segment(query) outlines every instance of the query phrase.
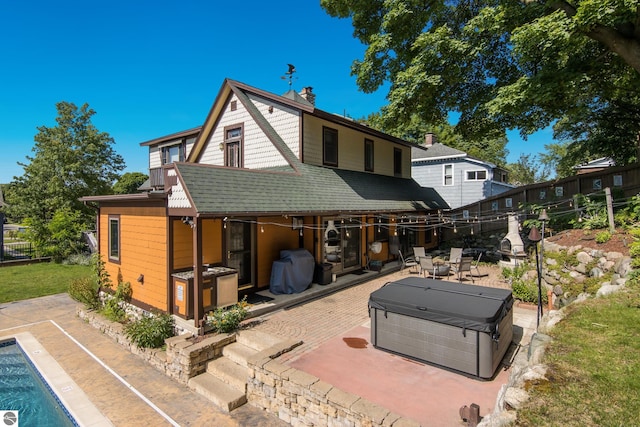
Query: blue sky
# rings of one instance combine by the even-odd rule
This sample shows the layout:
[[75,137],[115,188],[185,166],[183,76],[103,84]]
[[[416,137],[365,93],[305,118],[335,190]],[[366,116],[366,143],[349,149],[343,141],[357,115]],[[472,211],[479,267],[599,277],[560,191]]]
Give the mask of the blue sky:
[[[358,118],[377,111],[386,103],[384,91],[368,95],[359,91],[350,71],[352,60],[362,58],[365,48],[353,35],[351,21],[332,18],[321,9],[318,1],[292,0],[217,2],[193,1],[60,1],[0,0],[0,55],[2,62],[0,75],[0,183],[6,183],[24,172],[17,162],[25,162],[32,149],[37,126],[55,126],[56,102],[67,101],[80,106],[86,102],[95,112],[94,125],[114,138],[116,151],[124,157],[128,171],[148,172],[147,152],[138,143],[201,125],[223,81],[226,77],[278,94],[288,91],[288,81],[281,79],[290,62],[298,70],[292,88],[313,87],[317,108]],[[550,130],[534,134],[525,144],[514,131],[509,133],[509,161],[515,161],[521,153],[539,153],[552,138]]]

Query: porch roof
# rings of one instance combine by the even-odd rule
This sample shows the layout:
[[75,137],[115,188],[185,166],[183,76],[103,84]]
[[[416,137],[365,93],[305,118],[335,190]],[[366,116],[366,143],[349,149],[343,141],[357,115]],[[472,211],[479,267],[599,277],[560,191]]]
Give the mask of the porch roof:
[[186,193],[197,213],[201,215],[307,213],[368,212],[404,212],[421,211],[450,208],[434,189],[422,187],[412,179],[401,178],[301,164],[297,172],[291,169],[271,170],[255,170],[224,168],[199,164],[175,163],[175,169],[182,182]]

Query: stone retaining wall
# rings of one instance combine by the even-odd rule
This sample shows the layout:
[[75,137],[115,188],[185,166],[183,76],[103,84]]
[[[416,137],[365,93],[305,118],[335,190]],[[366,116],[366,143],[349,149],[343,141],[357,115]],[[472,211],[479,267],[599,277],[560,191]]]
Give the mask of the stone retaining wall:
[[276,415],[282,420],[294,426],[306,426],[353,427],[368,426],[419,427],[419,423],[391,412],[383,407],[358,396],[340,390],[314,376],[286,365],[268,357],[249,361],[250,372],[247,387],[247,398],[251,404]]
[[137,355],[160,371],[183,384],[187,384],[189,379],[206,371],[206,365],[208,361],[221,356],[223,347],[234,342],[236,338],[235,334],[218,334],[199,340],[193,340],[191,334],[185,334],[172,337],[166,340],[166,350],[141,348],[130,342],[123,332],[123,325],[117,322],[110,321],[98,313],[86,310],[83,305],[79,305],[77,311],[78,316],[125,348],[132,353]]
[[[548,344],[552,339],[547,333],[559,322],[563,319],[567,310],[563,308],[547,311],[541,319],[538,330],[533,336],[530,343],[519,350],[514,359],[511,367],[511,371],[507,384],[503,385],[497,397],[494,412],[486,416],[477,426],[481,427],[504,427],[512,425],[516,422],[517,411],[529,398],[527,383],[545,380],[547,372],[547,366],[543,364],[543,358]],[[571,279],[579,282],[587,277],[603,277],[605,273],[612,273],[610,281],[601,281],[596,297],[621,290],[625,285],[627,277],[632,270],[631,258],[618,252],[603,252],[578,246],[566,248],[552,243],[545,243],[545,251],[561,251],[565,250],[570,254],[575,254],[579,264],[569,269]],[[557,299],[561,294],[562,281],[553,275],[543,265],[543,274],[546,286],[554,288],[554,307],[558,308]],[[577,303],[589,298],[588,294],[582,294],[573,299],[562,302],[570,304]]]

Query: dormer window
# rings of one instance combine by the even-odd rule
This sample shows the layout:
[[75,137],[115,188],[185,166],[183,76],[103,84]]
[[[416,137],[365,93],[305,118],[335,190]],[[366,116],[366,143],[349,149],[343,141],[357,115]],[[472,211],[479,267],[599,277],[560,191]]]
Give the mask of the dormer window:
[[243,144],[243,124],[225,127],[224,155],[225,166],[237,168],[242,168],[243,166],[242,148]]
[[185,161],[185,145],[184,141],[179,143],[162,147],[162,164],[168,164]]

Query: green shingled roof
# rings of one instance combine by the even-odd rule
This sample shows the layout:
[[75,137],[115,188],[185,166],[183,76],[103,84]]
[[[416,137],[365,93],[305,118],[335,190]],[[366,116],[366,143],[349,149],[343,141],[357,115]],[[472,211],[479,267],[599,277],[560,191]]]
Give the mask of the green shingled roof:
[[287,213],[291,214],[302,213],[357,212],[406,212],[448,208],[447,204],[434,190],[421,187],[414,180],[300,164],[298,174],[292,169],[277,171],[236,169],[185,163],[176,163],[175,167],[197,212],[206,215]]

